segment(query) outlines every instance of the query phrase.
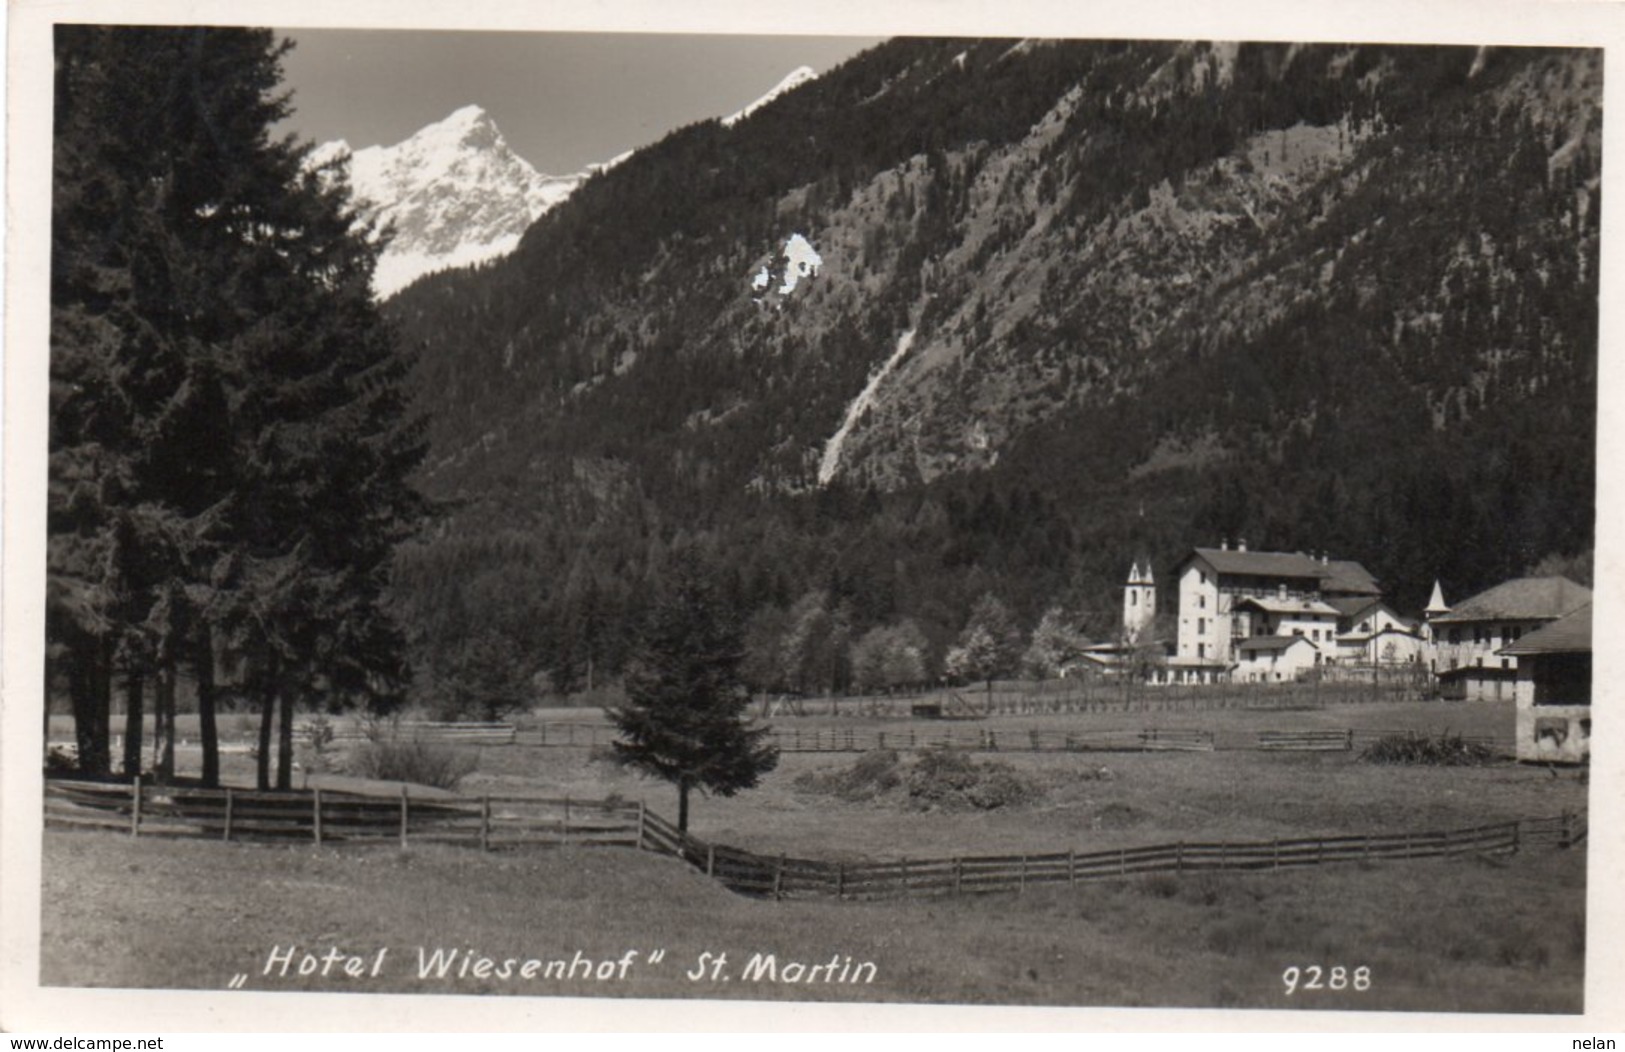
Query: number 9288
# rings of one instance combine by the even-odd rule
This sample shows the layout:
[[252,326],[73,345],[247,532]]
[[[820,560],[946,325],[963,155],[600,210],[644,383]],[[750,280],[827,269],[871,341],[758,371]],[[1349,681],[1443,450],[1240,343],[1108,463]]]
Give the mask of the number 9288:
[[1371,988],[1371,969],[1367,966],[1359,966],[1351,969],[1345,966],[1322,967],[1318,965],[1300,966],[1286,967],[1281,976],[1286,995],[1290,996],[1299,991],[1322,990],[1363,992]]

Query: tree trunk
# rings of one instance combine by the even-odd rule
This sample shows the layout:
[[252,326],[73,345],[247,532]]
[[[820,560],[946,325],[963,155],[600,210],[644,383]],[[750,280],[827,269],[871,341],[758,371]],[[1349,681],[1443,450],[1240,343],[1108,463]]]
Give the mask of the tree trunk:
[[258,738],[256,781],[257,788],[263,791],[271,788],[270,775],[270,767],[274,710],[276,695],[271,678],[267,677],[261,686],[261,717]]
[[688,828],[689,802],[690,785],[687,779],[680,779],[678,783],[679,795],[678,829],[680,833],[686,833]]
[[70,702],[74,718],[77,765],[80,772],[87,775],[95,775],[96,737],[96,694],[95,681],[99,640],[89,635],[80,638],[67,657]]
[[293,756],[293,725],[294,699],[286,689],[278,691],[281,706],[279,723],[278,740],[277,789],[288,790],[292,788],[291,775]]
[[155,686],[155,708],[163,725],[158,743],[160,749],[155,774],[157,782],[166,784],[173,781],[175,768],[176,676],[172,659],[166,657],[160,665]]
[[70,673],[70,692],[72,696],[79,771],[94,777],[107,776],[111,771],[110,744],[111,659],[112,644],[104,637],[86,635],[69,660],[73,662]]
[[219,757],[212,638],[206,625],[200,631],[194,659],[194,670],[197,687],[197,699],[202,757],[201,781],[203,786],[213,788],[219,786]]
[[132,777],[141,772],[141,751],[143,740],[144,700],[144,679],[141,673],[133,671],[126,676],[126,695],[125,736],[123,752],[123,769],[125,774]]

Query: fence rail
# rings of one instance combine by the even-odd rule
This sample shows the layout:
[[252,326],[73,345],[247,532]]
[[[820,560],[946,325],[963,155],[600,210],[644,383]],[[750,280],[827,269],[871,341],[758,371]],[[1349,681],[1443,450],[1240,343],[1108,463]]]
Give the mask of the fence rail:
[[323,791],[273,792],[83,782],[52,780],[46,782],[45,817],[48,827],[116,829],[137,836],[211,837],[225,840],[342,842],[383,841],[448,843],[488,850],[531,845],[586,845],[636,848],[675,857],[737,892],[783,896],[877,897],[1022,891],[1031,886],[1186,872],[1268,870],[1356,861],[1392,860],[1569,848],[1587,840],[1585,812],[1448,830],[1227,842],[1196,841],[1103,850],[849,862],[766,855],[704,841],[680,831],[639,802],[505,796],[411,798],[404,788],[398,798]]
[[[1276,752],[1295,751],[1346,751],[1362,748],[1384,737],[1405,736],[1415,732],[1348,729],[1262,730],[1251,741],[1232,736],[1222,743],[1214,730],[1152,727],[1066,731],[1057,729],[999,730],[981,727],[928,726],[882,731],[855,726],[773,728],[767,739],[783,753],[858,753],[879,749],[906,751],[953,749],[976,752],[1203,751],[1245,749]],[[512,743],[532,747],[604,747],[618,738],[618,731],[609,724],[545,723],[517,730]],[[1481,744],[1506,757],[1515,754],[1513,740],[1486,736],[1463,736],[1464,743]]]

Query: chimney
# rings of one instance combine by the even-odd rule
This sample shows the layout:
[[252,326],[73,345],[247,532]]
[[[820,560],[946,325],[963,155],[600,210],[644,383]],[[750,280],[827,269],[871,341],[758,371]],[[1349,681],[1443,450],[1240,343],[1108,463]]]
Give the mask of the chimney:
[[1239,552],[1243,552],[1247,551],[1246,539],[1238,537],[1236,544],[1236,550]]
[[1229,551],[1229,542],[1227,537],[1221,537],[1221,551]]

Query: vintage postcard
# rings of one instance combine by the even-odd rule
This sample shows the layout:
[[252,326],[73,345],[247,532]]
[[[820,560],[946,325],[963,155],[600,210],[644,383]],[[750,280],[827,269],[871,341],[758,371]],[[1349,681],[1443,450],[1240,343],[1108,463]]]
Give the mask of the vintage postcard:
[[1619,631],[1617,285],[1617,7],[1428,3],[1095,8],[903,4],[809,12],[707,2],[680,16],[642,4],[532,11],[509,6],[15,4],[10,10],[5,418],[4,1026],[9,1030],[738,1028],[1617,1031],[1621,756],[1606,711],[1619,703]]

